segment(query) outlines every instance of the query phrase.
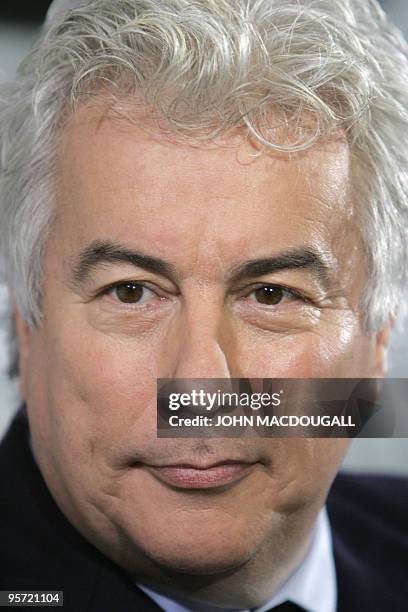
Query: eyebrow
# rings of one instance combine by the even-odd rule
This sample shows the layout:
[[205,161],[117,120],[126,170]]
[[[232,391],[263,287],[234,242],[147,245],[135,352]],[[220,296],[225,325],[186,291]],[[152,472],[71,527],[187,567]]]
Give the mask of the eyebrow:
[[235,282],[284,270],[302,269],[311,270],[320,281],[326,286],[329,284],[329,276],[330,268],[324,259],[321,253],[309,247],[302,247],[300,248],[292,249],[273,257],[252,260],[236,267],[233,271],[232,278]]
[[176,270],[172,265],[159,258],[150,256],[130,249],[123,245],[107,240],[95,240],[81,252],[78,258],[78,262],[73,266],[73,276],[75,284],[79,285],[85,282],[91,273],[99,266],[109,264],[126,263],[152,272],[171,279],[173,281],[176,276]]
[[[108,240],[95,240],[80,252],[77,262],[73,266],[73,277],[75,285],[81,285],[86,281],[92,271],[101,266],[108,264],[127,263],[167,278],[176,284],[177,273],[176,268],[171,264],[160,258],[154,257],[129,248],[124,245]],[[318,251],[309,247],[302,247],[286,251],[276,256],[251,260],[239,265],[232,269],[230,280],[236,282],[273,273],[278,271],[294,269],[304,269],[311,270],[324,285],[328,285],[330,269],[323,257]]]

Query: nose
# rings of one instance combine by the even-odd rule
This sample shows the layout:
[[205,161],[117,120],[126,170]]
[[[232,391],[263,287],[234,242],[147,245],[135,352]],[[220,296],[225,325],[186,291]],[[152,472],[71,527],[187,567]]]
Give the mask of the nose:
[[197,332],[188,332],[186,329],[183,340],[180,343],[173,378],[196,379],[207,379],[212,378],[223,379],[232,377],[231,366],[227,355],[228,351],[226,347],[221,346],[220,341],[214,335],[206,331],[200,337]]
[[229,323],[221,305],[213,304],[209,305],[207,301],[206,306],[186,307],[178,330],[177,350],[174,355],[172,378],[188,379],[228,379],[239,376],[234,365],[234,343]]

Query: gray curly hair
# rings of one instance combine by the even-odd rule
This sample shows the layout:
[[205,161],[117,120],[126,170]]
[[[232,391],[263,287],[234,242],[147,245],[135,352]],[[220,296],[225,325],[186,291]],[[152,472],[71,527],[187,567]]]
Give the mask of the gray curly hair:
[[[408,70],[407,47],[399,31],[388,22],[376,0],[58,0],[52,5],[43,33],[33,50],[21,65],[16,79],[0,87],[0,260],[2,275],[18,308],[30,326],[40,322],[44,250],[53,221],[59,134],[65,122],[85,97],[108,91],[116,98],[137,99],[166,121],[173,133],[188,139],[209,139],[235,126],[243,126],[265,147],[277,150],[305,150],[318,140],[341,129],[347,137],[354,159],[358,160],[358,222],[365,244],[368,266],[366,287],[362,297],[361,309],[368,333],[377,330],[401,307],[408,276]],[[272,110],[281,114],[285,125],[292,126],[297,136],[290,144],[280,140],[267,122]],[[10,341],[16,366],[16,339],[13,327]],[[299,128],[305,115],[309,117],[307,130]]]

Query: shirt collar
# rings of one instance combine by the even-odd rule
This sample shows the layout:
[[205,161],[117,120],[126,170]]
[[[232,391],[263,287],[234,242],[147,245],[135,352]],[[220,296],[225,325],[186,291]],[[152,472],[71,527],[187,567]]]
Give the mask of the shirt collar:
[[[290,601],[300,606],[309,612],[336,612],[337,592],[336,577],[331,534],[326,508],[323,508],[318,516],[312,536],[312,540],[307,554],[302,563],[282,586],[275,596],[264,605],[251,611],[252,612],[265,612],[286,601]],[[201,605],[196,602],[182,596],[170,597],[138,583],[139,588],[143,590],[156,604],[166,612],[217,612],[235,612],[207,605]],[[236,612],[249,612],[248,610],[237,610]]]

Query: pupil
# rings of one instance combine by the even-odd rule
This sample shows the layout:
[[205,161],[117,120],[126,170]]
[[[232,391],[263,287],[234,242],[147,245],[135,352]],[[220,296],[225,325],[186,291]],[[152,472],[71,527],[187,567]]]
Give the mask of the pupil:
[[283,295],[283,289],[276,287],[272,287],[267,286],[259,288],[255,292],[256,298],[258,302],[268,305],[275,305],[279,303],[282,299]]
[[120,300],[120,301],[128,303],[133,303],[137,302],[141,299],[143,292],[144,286],[128,283],[118,286],[116,290],[117,296]]

